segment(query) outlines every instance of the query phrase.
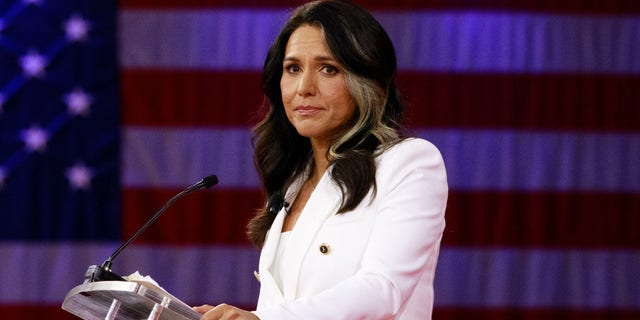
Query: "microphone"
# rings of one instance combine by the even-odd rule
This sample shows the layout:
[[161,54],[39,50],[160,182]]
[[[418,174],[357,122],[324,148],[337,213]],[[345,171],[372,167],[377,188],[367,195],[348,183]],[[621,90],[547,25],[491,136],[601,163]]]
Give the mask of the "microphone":
[[267,205],[269,214],[275,216],[283,207],[287,208],[289,205],[289,203],[284,201],[284,200],[283,196],[279,193],[274,193],[269,199]]
[[209,175],[196,183],[186,188],[174,196],[168,201],[139,229],[124,243],[106,259],[101,266],[93,265],[89,267],[85,275],[85,283],[89,282],[106,281],[126,281],[126,280],[110,270],[114,259],[131,243],[154,222],[158,219],[160,215],[166,211],[175,201],[193,192],[212,187],[218,183],[218,179],[216,175]]

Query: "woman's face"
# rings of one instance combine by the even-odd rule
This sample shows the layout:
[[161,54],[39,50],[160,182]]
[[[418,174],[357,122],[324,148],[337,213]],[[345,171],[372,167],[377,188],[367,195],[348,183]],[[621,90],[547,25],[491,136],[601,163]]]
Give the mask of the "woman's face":
[[328,143],[331,138],[351,120],[357,108],[346,86],[344,70],[333,57],[325,41],[320,28],[308,25],[303,25],[294,31],[288,41],[283,62],[283,71],[280,84],[285,111],[288,118],[300,135],[311,138],[312,142]]

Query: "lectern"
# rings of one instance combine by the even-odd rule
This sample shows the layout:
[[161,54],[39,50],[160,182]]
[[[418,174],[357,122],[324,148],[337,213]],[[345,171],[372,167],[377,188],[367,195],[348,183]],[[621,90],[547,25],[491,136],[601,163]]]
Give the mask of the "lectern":
[[129,281],[111,271],[111,265],[116,256],[132,242],[162,214],[169,206],[182,197],[195,191],[211,187],[219,182],[216,175],[210,175],[185,189],[173,197],[107,259],[101,266],[95,265],[90,266],[85,274],[85,279],[84,283],[70,290],[64,300],[61,308],[83,319],[88,320],[104,319],[111,320],[182,320],[187,319],[198,320],[202,315],[196,312],[189,306],[154,284],[144,281]]
[[70,290],[64,300],[62,308],[67,311],[85,320],[103,319],[112,320],[182,320],[186,319],[199,320],[202,315],[192,310],[190,306],[169,294],[162,289],[150,283],[129,281],[99,281],[97,282],[86,282]]

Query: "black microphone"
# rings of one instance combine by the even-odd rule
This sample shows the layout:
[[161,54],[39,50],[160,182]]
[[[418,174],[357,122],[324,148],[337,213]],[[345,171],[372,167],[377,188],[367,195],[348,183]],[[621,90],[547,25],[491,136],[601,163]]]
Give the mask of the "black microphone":
[[283,196],[279,193],[274,193],[269,199],[267,205],[268,211],[270,215],[274,215],[275,216],[283,207],[287,208],[289,205],[289,203],[284,201],[284,200]]
[[196,183],[188,187],[173,197],[168,201],[139,229],[108,258],[101,266],[93,265],[89,267],[85,275],[85,283],[89,282],[106,281],[112,280],[119,281],[125,281],[125,279],[110,270],[114,259],[131,243],[157,219],[163,213],[177,200],[195,191],[212,187],[218,183],[218,179],[216,175],[211,175],[202,179]]

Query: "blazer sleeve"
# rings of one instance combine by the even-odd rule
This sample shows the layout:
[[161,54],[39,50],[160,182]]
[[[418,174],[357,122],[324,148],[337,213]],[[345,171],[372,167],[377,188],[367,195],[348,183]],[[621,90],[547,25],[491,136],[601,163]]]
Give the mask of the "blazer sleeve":
[[364,252],[361,267],[356,273],[328,289],[314,295],[257,310],[255,314],[262,320],[311,319],[390,319],[402,312],[417,286],[427,287],[429,301],[423,301],[429,309],[433,301],[433,281],[441,239],[445,224],[444,217],[448,191],[445,167],[439,151],[431,143],[421,139],[410,139],[397,144],[378,157],[376,175],[377,193],[373,202],[364,204],[372,207],[375,218],[372,231]]

